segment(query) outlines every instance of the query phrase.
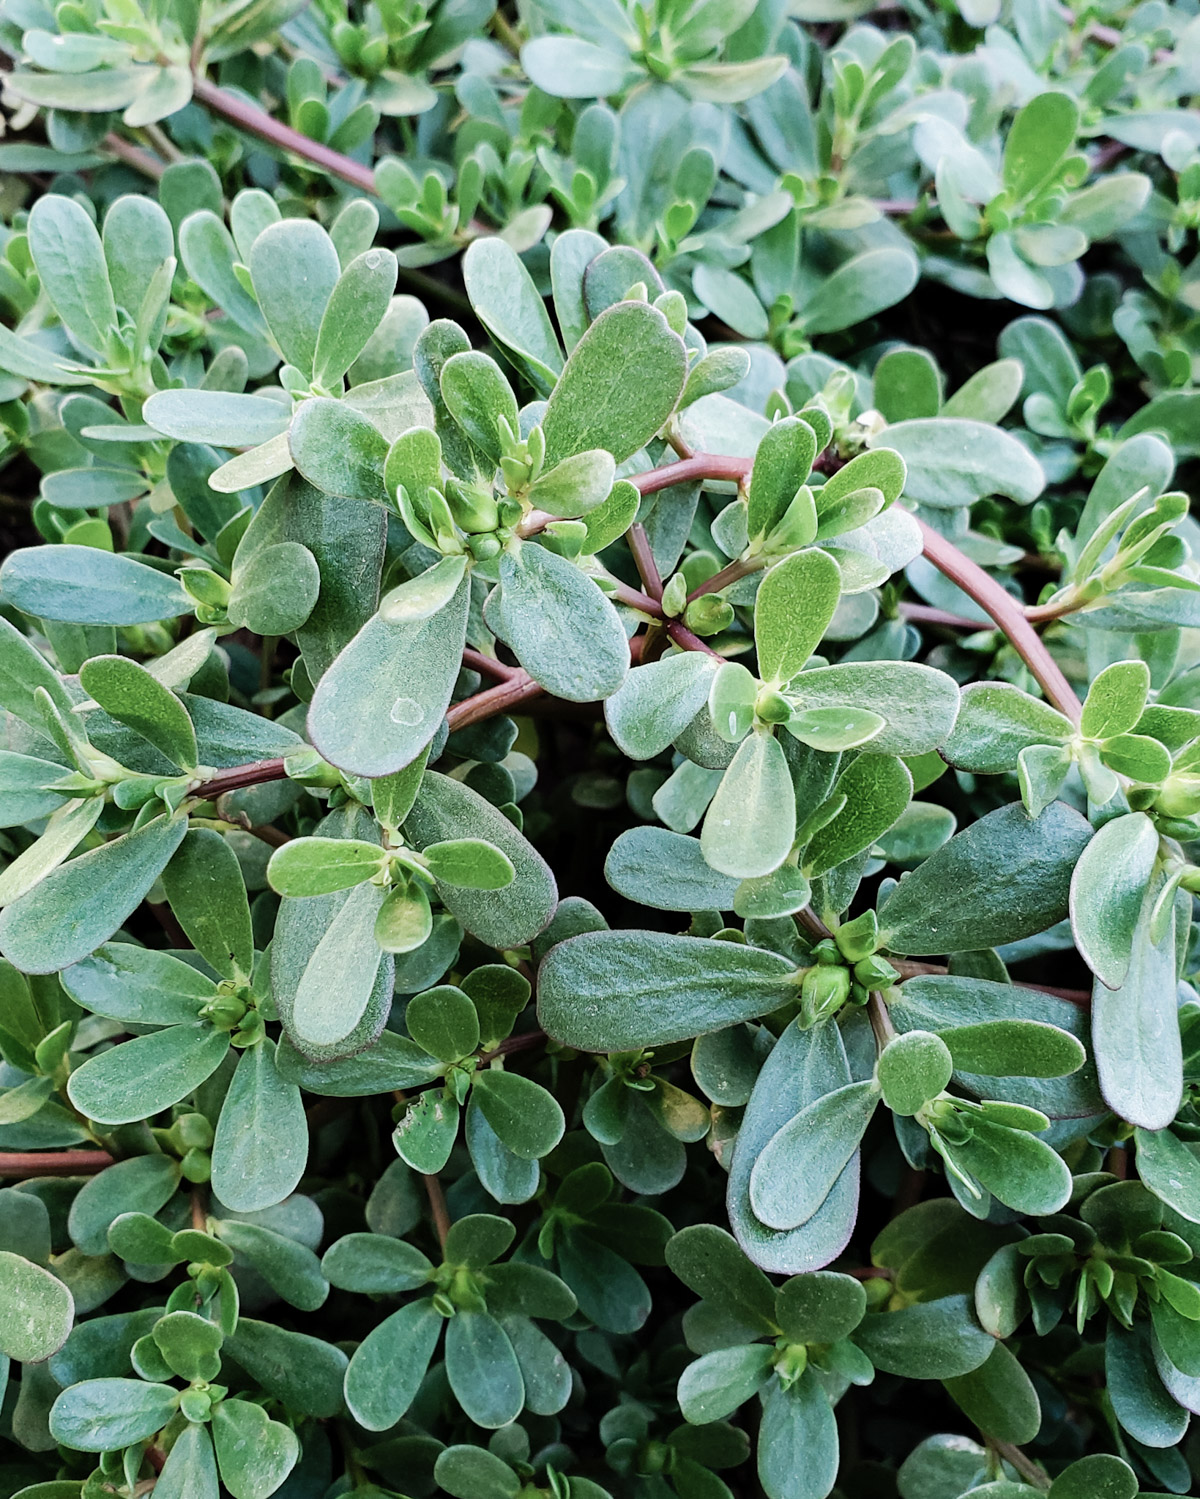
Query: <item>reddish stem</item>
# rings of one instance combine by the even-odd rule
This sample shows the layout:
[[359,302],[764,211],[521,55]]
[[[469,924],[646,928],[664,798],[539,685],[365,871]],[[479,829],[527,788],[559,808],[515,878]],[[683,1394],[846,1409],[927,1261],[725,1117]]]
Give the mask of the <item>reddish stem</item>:
[[219,796],[235,790],[280,779],[286,775],[284,757],[274,757],[233,767],[222,771],[200,784],[197,789],[208,800],[216,800]]
[[447,714],[447,722],[451,732],[510,710],[521,702],[539,695],[544,690],[525,671],[518,669],[497,685],[452,706]]
[[304,135],[276,119],[247,100],[212,83],[201,74],[195,74],[193,90],[194,97],[212,111],[240,129],[281,150],[294,154],[368,194],[378,195],[373,169]]
[[663,582],[645,528],[640,524],[636,523],[631,526],[628,536],[629,545],[646,591],[652,598],[661,600],[663,589]]
[[94,1149],[21,1152],[0,1152],[0,1178],[67,1176],[98,1173],[114,1163],[114,1158],[107,1152]]
[[984,627],[978,622],[956,614],[930,606],[904,601],[898,605],[902,617],[915,623],[920,623],[943,626],[949,628],[976,631]]
[[1082,710],[1079,699],[1059,666],[1027,619],[1023,605],[988,574],[939,533],[925,523],[918,520],[922,532],[924,555],[947,577],[977,602],[1003,632],[1041,686],[1048,701],[1074,723],[1079,723]]
[[631,481],[642,495],[658,492],[673,485],[707,479],[741,482],[749,473],[752,466],[752,459],[700,453],[631,477]]
[[509,680],[518,669],[470,647],[463,649],[463,665],[503,681]]

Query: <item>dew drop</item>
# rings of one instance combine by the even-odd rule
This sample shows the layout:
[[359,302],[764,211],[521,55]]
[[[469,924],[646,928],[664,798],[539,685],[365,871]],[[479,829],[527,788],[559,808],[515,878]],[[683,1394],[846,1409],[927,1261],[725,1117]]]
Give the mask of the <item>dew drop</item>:
[[737,716],[735,711],[731,710],[728,716],[728,722],[729,732],[731,736],[736,736],[737,730]]
[[390,720],[398,725],[415,726],[421,723],[425,715],[424,710],[420,704],[411,698],[401,697],[396,700],[392,706],[389,715]]

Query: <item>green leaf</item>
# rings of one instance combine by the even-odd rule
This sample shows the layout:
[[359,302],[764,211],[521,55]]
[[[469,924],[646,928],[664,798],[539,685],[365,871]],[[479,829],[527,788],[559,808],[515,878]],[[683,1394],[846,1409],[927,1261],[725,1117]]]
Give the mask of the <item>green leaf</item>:
[[28,226],[29,246],[43,290],[73,339],[86,351],[106,363],[107,343],[117,327],[116,310],[102,243],[91,218],[73,198],[50,193],[38,199],[30,213]]
[[755,454],[748,487],[747,530],[751,540],[764,536],[780,521],[809,475],[817,450],[817,441],[812,429],[802,418],[791,417],[775,422],[764,434]]
[[779,1290],[776,1297],[776,1315],[785,1336],[794,1343],[813,1344],[830,1344],[846,1337],[858,1326],[866,1313],[867,1299],[863,1285],[852,1277],[834,1272],[816,1272],[791,1278]]
[[377,843],[355,839],[317,836],[295,839],[279,848],[272,854],[267,871],[268,882],[279,894],[290,897],[310,897],[350,889],[378,876],[386,865],[388,856]]
[[[546,462],[549,467],[576,453],[599,448],[608,451],[620,465],[652,438],[674,410],[685,383],[687,362],[683,341],[671,330],[661,312],[642,302],[620,303],[602,312],[576,345],[551,393],[542,425],[546,441]],[[629,368],[639,369],[636,383],[628,378]]]
[[68,1230],[75,1246],[87,1255],[103,1255],[109,1251],[109,1228],[122,1214],[154,1215],[172,1199],[180,1183],[179,1163],[162,1154],[130,1157],[90,1179],[74,1198],[68,1218]]
[[451,885],[438,885],[439,898],[465,929],[487,945],[500,949],[518,947],[531,941],[549,922],[558,903],[557,887],[548,865],[505,815],[468,786],[441,773],[427,772],[404,828],[405,838],[421,852],[433,844],[463,837],[477,837],[500,849],[516,871],[513,882],[502,889],[478,891]]
[[1120,989],[1128,973],[1140,917],[1159,851],[1159,836],[1151,820],[1143,813],[1130,813],[1107,822],[1085,847],[1073,872],[1070,889],[1070,911],[1075,944],[1097,978],[1110,989]]
[[677,1395],[681,1414],[691,1424],[703,1424],[724,1419],[757,1394],[771,1375],[775,1351],[770,1345],[754,1344],[712,1351],[688,1366],[680,1377]]
[[189,1310],[173,1310],[158,1321],[151,1335],[154,1343],[174,1374],[189,1381],[214,1378],[221,1368],[216,1355],[222,1343],[222,1331],[216,1324]]
[[614,842],[604,864],[605,877],[612,888],[628,898],[666,911],[732,910],[739,883],[737,879],[715,873],[705,861],[698,840],[660,828],[645,826],[625,830]]
[[[1046,929],[1066,915],[1071,876],[1075,864],[1092,835],[1091,824],[1063,803],[1054,803],[1032,821],[1018,803],[999,808],[956,835],[914,871],[907,873],[879,910],[881,946],[910,955],[971,951],[1015,940]],[[1004,880],[996,879],[998,869],[1006,872]]]
[[886,352],[876,365],[873,375],[874,404],[887,420],[893,423],[909,418],[923,418],[936,417],[942,404],[942,379],[936,361],[927,351],[913,348],[898,347]]
[[454,1095],[437,1088],[430,1088],[421,1093],[410,1105],[393,1132],[393,1144],[400,1157],[415,1170],[423,1174],[435,1174],[444,1168],[457,1137],[460,1108]]
[[421,1299],[401,1308],[380,1322],[356,1348],[345,1375],[345,1401],[353,1418],[368,1431],[385,1431],[401,1419],[415,1398],[437,1344],[444,1322],[429,1299]]
[[463,1445],[455,1445],[443,1449],[438,1455],[433,1475],[440,1488],[459,1499],[517,1499],[522,1482],[512,1468],[485,1448]]
[[570,518],[587,515],[607,502],[613,490],[615,466],[611,455],[601,448],[575,454],[541,474],[529,488],[528,499],[532,505],[557,517]]
[[638,760],[649,759],[661,753],[684,731],[707,702],[714,673],[720,665],[711,657],[696,651],[678,651],[652,663],[632,669],[618,690],[605,700],[605,719],[612,737],[623,754]]
[[194,1021],[136,1038],[92,1058],[71,1074],[67,1089],[72,1102],[87,1117],[105,1124],[126,1124],[157,1114],[192,1093],[217,1069],[230,1047],[228,1033],[215,1030],[206,1022]]
[[192,612],[192,605],[175,578],[124,555],[118,555],[91,547],[68,545],[44,545],[11,552],[0,569],[0,588],[9,604],[37,618],[73,623],[124,626],[146,624]]
[[522,1160],[535,1160],[550,1153],[561,1140],[565,1127],[562,1109],[552,1095],[532,1080],[517,1074],[491,1069],[477,1073],[472,1091],[486,1120],[503,1144]]
[[1092,990],[1092,1042],[1103,1098],[1118,1116],[1150,1132],[1170,1126],[1181,1104],[1182,1062],[1177,1007],[1174,919],[1156,943],[1150,933],[1150,913],[1156,888],[1148,888],[1134,932],[1128,967],[1121,987],[1112,990],[1097,978]]
[[335,386],[361,353],[387,313],[397,280],[398,268],[395,256],[388,250],[373,247],[354,258],[338,278],[322,316],[315,347],[313,372],[315,382],[327,388]]
[[840,597],[840,572],[835,562],[821,550],[806,550],[795,553],[768,571],[755,597],[755,638],[760,676],[775,687],[785,685],[800,672],[820,642],[833,617]]
[[142,902],[181,842],[187,827],[186,819],[161,816],[127,834],[64,864],[0,913],[0,950],[17,967],[27,973],[53,973],[79,961],[105,942]]
[[897,1037],[889,1043],[879,1057],[876,1070],[885,1105],[896,1113],[905,1116],[916,1115],[928,1101],[936,1098],[949,1084],[954,1068],[952,1055],[944,1039],[928,1031],[914,1030]]
[[[329,1286],[321,1271],[320,1263],[311,1248],[259,1224],[229,1221],[220,1225],[221,1240],[237,1253],[239,1260],[257,1272],[278,1295],[300,1310],[310,1312],[322,1307],[328,1295]],[[183,1377],[188,1377],[185,1371],[180,1371]]]
[[410,1035],[426,1052],[444,1062],[454,1062],[473,1053],[479,1047],[480,1029],[478,1014],[470,998],[455,986],[447,984],[427,990],[410,1000],[405,1013],[405,1023]]
[[234,1333],[226,1337],[224,1348],[243,1370],[267,1392],[283,1402],[291,1414],[327,1419],[341,1414],[343,1377],[347,1366],[347,1356],[337,1347],[321,1339],[241,1316]]
[[168,436],[189,443],[210,443],[224,447],[249,447],[268,442],[287,430],[291,409],[287,403],[265,397],[214,390],[170,390],[155,393],[143,406],[143,421]]
[[1069,94],[1055,91],[1039,94],[1028,102],[1018,113],[1009,132],[1004,151],[1003,176],[1005,188],[1017,199],[1029,197],[1043,188],[1073,145],[1079,124],[1079,106]]
[[493,338],[515,354],[541,395],[549,394],[563,368],[562,354],[544,303],[526,267],[512,248],[497,236],[484,236],[472,242],[463,259],[463,279],[474,311]]
[[261,1406],[247,1400],[225,1399],[213,1410],[212,1433],[222,1483],[235,1499],[266,1499],[277,1490],[295,1466],[300,1454],[299,1440],[291,1427],[269,1418]]
[[790,853],[795,836],[795,802],[791,777],[783,750],[774,734],[757,730],[746,737],[724,775],[706,815],[701,840],[702,855],[711,867],[738,880],[766,875],[783,863]]
[[232,590],[227,606],[228,622],[236,628],[244,628],[263,636],[289,634],[302,628],[313,612],[321,590],[322,578],[316,559],[306,546],[294,541],[284,541],[253,552],[244,564],[235,558]]
[[48,1358],[64,1344],[71,1330],[75,1309],[71,1292],[56,1276],[20,1255],[0,1250],[0,1354],[25,1363],[40,1362]]
[[800,1110],[764,1146],[750,1175],[750,1201],[756,1217],[769,1228],[784,1231],[803,1226],[820,1209],[856,1151],[879,1102],[879,1085],[873,1080],[851,1083],[820,1098]]
[[954,681],[944,673],[918,663],[881,661],[877,662],[847,662],[835,666],[809,669],[794,681],[788,695],[802,711],[832,707],[854,707],[868,710],[886,719],[886,727],[870,740],[872,754],[920,755],[937,748],[951,733],[959,705],[959,691]]
[[1027,506],[1045,489],[1046,475],[1028,449],[1010,433],[989,424],[958,418],[937,417],[908,420],[886,427],[869,445],[893,448],[903,460],[908,471],[904,490],[909,499],[938,508],[953,508],[969,505],[989,495],[1000,494]]
[[[376,777],[393,774],[412,762],[432,739],[448,706],[461,663],[470,597],[470,582],[464,573],[445,607],[425,617],[390,619],[381,611],[368,621],[341,652],[320,681],[309,710],[309,731],[316,747],[325,758],[350,774]],[[391,594],[384,604],[401,602]]]
[[1086,1050],[1076,1038],[1060,1028],[1045,1022],[1025,1019],[998,1019],[957,1027],[940,1034],[949,1049],[956,1070],[992,1077],[1027,1077],[1050,1078],[1065,1076],[1077,1071],[1086,1061]]
[[445,1368],[451,1390],[469,1418],[484,1429],[498,1429],[515,1420],[524,1406],[525,1392],[520,1368],[510,1340],[498,1321],[486,1312],[462,1310],[446,1325]]
[[554,696],[577,702],[598,701],[619,689],[629,669],[629,649],[623,625],[612,603],[586,574],[566,559],[537,544],[526,542],[515,552],[505,552],[500,565],[500,633],[530,675]]
[[255,294],[272,335],[289,363],[306,375],[312,374],[322,320],[341,273],[337,253],[326,231],[309,219],[289,218],[269,226],[257,237],[250,252],[249,265]]
[[997,1440],[1019,1445],[1032,1441],[1037,1435],[1041,1425],[1041,1407],[1031,1380],[1011,1351],[1002,1343],[997,1343],[986,1361],[977,1368],[944,1381],[947,1392],[964,1413],[985,1435]]
[[194,770],[197,760],[196,736],[190,718],[177,696],[164,686],[145,668],[125,656],[96,656],[80,667],[79,678],[81,686],[111,717],[133,729],[182,770]]
[[851,1337],[880,1371],[911,1379],[958,1378],[983,1365],[998,1344],[977,1324],[969,1296],[954,1295],[893,1311],[868,1315]]
[[761,1271],[749,1261],[734,1239],[724,1230],[713,1224],[701,1223],[688,1226],[674,1235],[666,1246],[666,1260],[675,1275],[699,1296],[714,1301],[728,1301],[741,1319],[766,1334],[775,1328],[775,1290]]
[[534,84],[553,97],[589,99],[607,97],[621,93],[636,74],[628,53],[578,37],[556,35],[535,37],[521,48],[521,66]]
[[45,876],[63,864],[96,823],[104,809],[104,802],[97,797],[81,801],[72,801],[51,814],[42,836],[8,864],[0,876],[0,903],[8,904],[16,901],[35,888]]
[[46,817],[61,808],[68,799],[68,794],[47,789],[63,779],[67,772],[61,764],[0,750],[0,827],[13,827]]
[[41,732],[43,725],[43,716],[35,695],[40,688],[49,695],[52,702],[62,713],[71,713],[73,704],[58,674],[28,639],[9,620],[0,618],[0,706]]
[[87,958],[63,971],[60,981],[68,995],[92,1013],[139,1024],[166,1026],[195,1020],[202,1006],[214,998],[215,984],[192,965],[166,953],[124,943],[109,943]]
[[1170,1129],[1152,1131],[1136,1129],[1138,1176],[1146,1187],[1188,1221],[1200,1223],[1200,1161],[1186,1143]]
[[84,1380],[65,1390],[55,1400],[49,1416],[50,1430],[56,1441],[74,1449],[87,1452],[112,1451],[150,1437],[167,1423],[176,1411],[179,1392],[168,1385],[123,1378]]
[[624,1051],[667,1045],[767,1013],[796,995],[793,964],[775,954],[729,942],[638,931],[601,931],[576,936],[552,948],[539,971],[538,1008],[542,1026],[562,1044],[588,1051]]
[[817,1499],[830,1492],[838,1471],[839,1459],[838,1433],[833,1411],[823,1383],[814,1372],[807,1370],[787,1389],[780,1382],[772,1386],[765,1402],[759,1436],[758,1472],[766,1492],[782,1499]]
[[1070,720],[1051,707],[1008,683],[975,682],[963,689],[959,713],[952,732],[942,748],[946,759],[956,767],[977,773],[998,774],[1013,769],[1022,750],[1033,745],[1067,745],[1075,732]]
[[1072,1187],[1070,1170],[1050,1145],[1023,1129],[1010,1129],[987,1118],[973,1118],[971,1122],[971,1136],[964,1144],[955,1143],[950,1151],[951,1160],[976,1179],[1002,1203],[1023,1214],[1043,1216],[1057,1212],[1068,1202]]
[[[179,253],[189,276],[217,306],[223,309],[235,323],[248,332],[264,337],[268,334],[266,324],[255,298],[243,285],[234,271],[234,263],[243,259],[221,218],[209,209],[188,214],[178,229]],[[234,204],[231,216],[236,228],[238,205],[246,195],[241,194]]]
[[344,1290],[366,1294],[386,1294],[418,1289],[429,1281],[434,1273],[434,1266],[420,1250],[406,1242],[380,1233],[351,1233],[337,1240],[326,1252],[321,1263],[322,1272],[332,1285]]
[[384,468],[390,443],[377,426],[345,401],[313,397],[302,403],[292,420],[288,432],[288,448],[296,468],[302,476],[323,493],[349,499],[382,503],[385,495]]
[[1137,1499],[1139,1491],[1138,1481],[1131,1468],[1120,1458],[1104,1453],[1099,1453],[1079,1459],[1062,1472],[1051,1485],[1048,1499]]
[[[375,884],[360,883],[339,902],[336,898],[309,918],[309,939],[317,938],[297,979],[294,966],[304,949],[288,953],[289,969],[284,971],[284,953],[272,959],[273,991],[282,1003],[290,1041],[313,1059],[324,1060],[356,1049],[379,1032],[387,1011],[387,992],[391,983],[391,964],[383,962],[374,937],[385,893]],[[382,979],[382,1003],[375,1003]],[[303,924],[304,913],[297,910],[296,917]]]
[[500,849],[482,839],[456,839],[425,846],[424,855],[429,870],[440,883],[476,890],[495,890],[505,888],[513,883],[515,871],[511,861]]
[[864,250],[844,261],[828,275],[813,280],[813,290],[800,309],[800,318],[806,335],[810,336],[839,331],[870,318],[907,297],[919,279],[919,265],[908,246],[883,245]]
[[1144,661],[1133,660],[1114,663],[1098,674],[1090,686],[1083,709],[1079,732],[1085,737],[1101,740],[1133,731],[1145,708],[1150,685],[1150,670]]
[[226,1206],[240,1212],[251,1212],[278,1204],[294,1190],[307,1164],[308,1134],[299,1088],[282,1078],[275,1067],[275,1044],[267,1038],[243,1051],[222,1107],[212,1152],[212,1183],[214,1192]]
[[498,464],[502,453],[501,422],[514,434],[519,430],[517,401],[510,385],[494,360],[480,352],[472,350],[452,355],[442,366],[439,381],[442,396],[450,413],[472,442],[494,464]]
[[1110,769],[1133,780],[1153,784],[1161,783],[1170,774],[1171,762],[1169,752],[1156,740],[1146,735],[1122,734],[1106,740],[1100,745],[1100,758]]
[[811,878],[824,874],[872,845],[896,823],[910,803],[912,791],[912,777],[905,763],[897,757],[867,753],[852,761],[835,783],[831,796],[846,798],[846,806],[816,832],[805,849],[801,861],[805,874]]

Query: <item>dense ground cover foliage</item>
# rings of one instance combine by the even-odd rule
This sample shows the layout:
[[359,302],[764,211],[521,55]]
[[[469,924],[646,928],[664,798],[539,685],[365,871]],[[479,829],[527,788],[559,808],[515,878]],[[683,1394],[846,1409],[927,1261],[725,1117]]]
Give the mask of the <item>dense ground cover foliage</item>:
[[1188,500],[1200,448],[1200,14],[1193,0],[1051,5],[1042,0],[516,0],[1,0],[5,140],[0,145],[0,709],[0,1485],[25,1499],[333,1499],[348,1492],[465,1499],[961,1499],[1148,1499],[1197,1491],[1200,1396],[1200,863],[1200,536]]

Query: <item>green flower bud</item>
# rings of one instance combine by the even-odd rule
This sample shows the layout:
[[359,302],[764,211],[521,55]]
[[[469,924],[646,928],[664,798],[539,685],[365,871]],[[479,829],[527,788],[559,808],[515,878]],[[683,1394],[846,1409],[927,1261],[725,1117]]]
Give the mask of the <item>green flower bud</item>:
[[851,983],[850,971],[841,966],[820,965],[806,973],[801,986],[801,1013],[805,1029],[835,1014],[849,998]]
[[688,603],[683,615],[684,624],[696,634],[705,637],[715,635],[728,628],[734,621],[734,609],[728,602],[714,594],[705,594]]

